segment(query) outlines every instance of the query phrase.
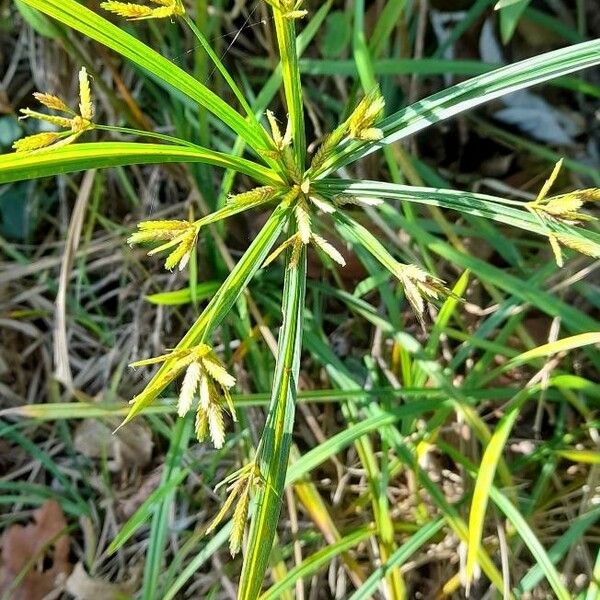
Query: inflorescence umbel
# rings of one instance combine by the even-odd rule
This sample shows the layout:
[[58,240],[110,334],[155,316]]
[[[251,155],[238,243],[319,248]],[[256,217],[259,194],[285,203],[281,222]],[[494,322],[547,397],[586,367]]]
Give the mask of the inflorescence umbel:
[[91,93],[89,79],[86,68],[82,67],[79,73],[79,112],[77,112],[58,96],[47,93],[35,93],[34,97],[45,107],[56,112],[62,113],[62,115],[55,115],[34,111],[28,108],[21,109],[22,115],[21,119],[32,118],[63,129],[57,132],[50,131],[31,135],[16,141],[12,147],[18,152],[22,152],[39,150],[51,146],[55,148],[69,144],[77,140],[84,132],[94,129],[94,108]]
[[[165,268],[184,270],[195,254],[202,226],[276,201],[285,209],[287,221],[284,240],[273,250],[278,230],[255,262],[265,267],[287,252],[287,276],[300,275],[307,245],[343,268],[346,264],[343,253],[322,233],[329,221],[345,213],[348,205],[375,206],[380,200],[345,194],[325,193],[317,182],[337,169],[340,150],[371,147],[384,139],[386,127],[381,122],[386,105],[378,89],[372,89],[358,103],[343,122],[323,138],[307,170],[305,166],[306,148],[296,148],[299,110],[289,110],[295,118],[289,119],[285,129],[281,128],[273,112],[265,111],[270,134],[257,123],[258,135],[265,143],[258,155],[265,165],[240,158],[256,168],[245,173],[267,172],[267,164],[272,170],[259,183],[276,183],[252,188],[230,197],[222,208],[198,220],[150,220],[141,222],[128,239],[130,244],[149,244],[154,246],[147,254],[166,253]],[[128,420],[151,402],[168,386],[181,376],[176,412],[183,417],[195,411],[195,431],[200,442],[209,438],[217,449],[224,446],[226,412],[235,421],[234,404],[230,392],[237,382],[206,342],[214,330],[207,327],[205,331],[195,332],[172,351],[160,356],[135,362],[132,366],[163,364],[146,388],[133,398]],[[23,108],[21,118],[32,118],[55,127],[58,131],[42,131],[13,143],[17,153],[50,151],[76,141],[87,131],[112,128],[94,123],[94,106],[86,67],[79,71],[79,107],[73,110],[61,97],[47,93],[36,93],[35,97],[45,108],[60,114],[49,114]],[[578,191],[552,197],[546,197],[559,172],[561,160],[536,198],[524,206],[543,226],[559,266],[563,265],[562,246],[597,257],[596,245],[572,234],[568,226],[586,223],[594,218],[582,211],[585,203],[600,200],[600,191],[596,189]],[[442,281],[416,265],[400,263],[383,248],[377,256],[371,244],[371,252],[399,281],[409,304],[422,325],[427,303],[440,301],[451,292]],[[227,480],[229,496],[208,531],[214,529],[236,501],[230,547],[232,555],[240,550],[251,494],[263,482],[257,462],[252,462]],[[182,0],[143,0],[139,3],[108,1],[101,2],[102,8],[129,20],[181,18],[190,26]],[[276,10],[277,24],[286,19],[285,27],[293,30],[293,21],[307,15],[301,0],[265,0]],[[195,145],[180,139],[181,145]],[[241,289],[248,285],[249,275]]]
[[563,267],[562,245],[583,254],[594,257],[598,257],[595,245],[580,238],[575,237],[561,230],[561,225],[574,225],[596,220],[596,218],[580,210],[587,202],[600,202],[600,189],[592,188],[570,192],[556,196],[548,197],[548,193],[558,177],[563,162],[561,158],[556,164],[551,174],[542,187],[535,200],[526,204],[526,209],[539,219],[548,231],[547,235],[558,266]]

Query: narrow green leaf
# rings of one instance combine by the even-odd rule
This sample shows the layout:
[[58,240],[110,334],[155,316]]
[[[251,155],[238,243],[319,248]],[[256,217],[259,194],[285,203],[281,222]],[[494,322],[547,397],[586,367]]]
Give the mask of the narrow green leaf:
[[232,522],[228,522],[207,543],[190,561],[177,577],[167,590],[162,600],[173,600],[189,579],[195,575],[203,564],[210,559],[217,550],[228,540],[232,527]]
[[499,18],[500,22],[500,29],[502,41],[505,45],[509,43],[515,31],[519,21],[523,13],[529,4],[531,0],[511,0],[507,4],[507,0],[501,0],[496,4],[495,9],[500,10],[500,14]]
[[0,184],[26,179],[32,179],[94,168],[104,168],[136,164],[175,163],[203,163],[231,169],[249,175],[261,184],[280,185],[281,181],[278,176],[269,169],[246,159],[200,147],[178,146],[159,144],[131,142],[97,142],[93,143],[77,143],[53,149],[27,153],[12,153],[0,155]]
[[280,8],[273,8],[273,13],[281,62],[283,82],[289,119],[292,125],[293,148],[297,163],[302,173],[304,169],[306,146],[306,138],[304,118],[303,93],[300,78],[300,71],[298,65],[298,57],[296,45],[296,37],[294,20],[284,17]]
[[256,150],[269,147],[266,131],[255,124],[249,123],[226,102],[190,74],[112,23],[74,0],[20,0],[24,3],[78,31],[92,39],[108,47],[152,73],[166,83],[192,99],[215,115],[249,143]]
[[[315,184],[316,189],[329,196],[344,194],[374,198],[406,201],[453,210],[503,223],[546,236],[549,230],[541,221],[526,210],[521,202],[500,197],[457,190],[420,187],[375,181],[358,181],[334,179],[324,179]],[[600,234],[577,227],[561,225],[560,232],[574,236],[579,239],[592,243],[600,256]],[[384,211],[384,204],[380,208]]]
[[384,120],[380,125],[384,132],[384,138],[376,144],[362,145],[350,143],[326,164],[323,172],[330,172],[370,154],[383,146],[405,138],[418,132],[433,124],[479,106],[503,95],[541,83],[573,72],[600,64],[600,40],[592,40],[536,56],[492,71],[457,84],[404,108]]
[[[490,485],[489,496],[499,509],[504,513],[528,548],[550,584],[558,600],[571,600],[571,596],[564,585],[550,558],[523,516],[504,494],[494,485]],[[478,477],[478,468],[452,446],[439,439],[437,444],[454,460],[459,464],[463,465],[472,477]]]
[[[596,507],[588,512],[577,517],[571,522],[567,531],[561,535],[554,545],[548,551],[548,556],[554,565],[570,550],[576,546],[582,539],[585,533],[600,517],[600,508]],[[521,580],[517,588],[520,593],[526,593],[532,591],[540,582],[544,576],[544,572],[540,564],[536,564],[531,568]]]
[[290,588],[301,578],[311,576],[336,557],[349,550],[370,537],[373,533],[372,528],[364,527],[345,536],[334,543],[328,545],[306,558],[302,563],[291,570],[280,580],[260,596],[260,600],[274,600],[280,598],[283,593]]
[[153,492],[148,497],[131,517],[127,521],[121,528],[119,532],[109,545],[107,552],[110,554],[116,551],[127,541],[131,538],[142,525],[146,524],[157,505],[181,483],[190,472],[187,470],[183,470],[168,481],[161,485]]
[[528,548],[545,575],[555,595],[558,600],[571,600],[572,596],[563,584],[560,576],[544,548],[530,527],[526,520],[508,498],[493,486],[490,490],[490,496],[498,508],[504,513]]
[[439,518],[431,521],[420,528],[418,532],[413,535],[396,550],[385,564],[377,568],[354,593],[348,600],[368,600],[374,597],[374,595],[381,582],[385,577],[386,572],[393,568],[400,566],[408,560],[415,552],[432,538],[437,533],[441,530],[445,523],[443,519]]
[[165,545],[167,540],[168,528],[175,491],[172,481],[177,479],[183,469],[181,463],[183,455],[187,448],[192,430],[192,418],[182,418],[177,420],[174,427],[159,489],[166,487],[170,490],[160,499],[155,507],[151,522],[150,536],[145,560],[142,590],[142,600],[154,600],[160,596],[160,579],[164,565]]
[[525,390],[516,396],[511,406],[499,422],[484,452],[477,474],[469,516],[469,533],[467,554],[465,570],[467,581],[470,581],[474,573],[481,542],[490,489],[493,483],[497,468],[508,437],[525,401],[529,396],[529,391]]
[[239,587],[238,600],[254,600],[259,596],[268,564],[282,503],[293,429],[298,376],[302,343],[302,333],[306,279],[306,252],[303,247],[298,266],[286,270],[283,294],[283,319],[278,342],[278,351],[271,403],[260,446],[260,467],[264,482],[257,495],[255,512],[252,519]]
[[33,29],[37,33],[48,38],[53,39],[60,37],[61,33],[56,26],[37,10],[28,6],[21,0],[14,0],[15,6],[24,19]]
[[[184,289],[167,292],[161,292],[148,295],[144,298],[149,302],[158,305],[169,305],[173,306],[178,305],[189,304],[192,300],[192,290],[188,287]],[[195,301],[198,302],[212,297],[218,290],[221,284],[216,281],[208,281],[197,284],[195,288]]]
[[571,461],[585,464],[600,465],[600,452],[591,450],[579,449],[568,449],[564,450],[557,450],[555,453],[556,455]]
[[600,344],[600,332],[590,332],[576,335],[539,346],[517,356],[513,358],[510,362],[512,366],[519,364],[538,358],[546,357],[560,352],[564,352],[585,346],[595,344]]
[[340,452],[361,437],[384,426],[392,424],[406,417],[415,417],[420,414],[437,409],[444,405],[450,405],[449,401],[431,400],[415,400],[390,412],[386,412],[366,418],[358,423],[350,425],[345,429],[303,455],[290,466],[287,474],[286,485],[291,484],[300,479],[303,474],[309,472],[330,457]]

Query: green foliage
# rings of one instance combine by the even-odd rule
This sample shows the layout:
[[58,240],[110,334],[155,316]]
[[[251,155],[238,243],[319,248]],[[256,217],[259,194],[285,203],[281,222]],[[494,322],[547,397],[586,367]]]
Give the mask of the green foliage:
[[[505,370],[558,353],[598,344],[597,321],[543,289],[541,280],[556,268],[549,264],[537,273],[523,273],[521,250],[510,233],[514,228],[536,235],[541,248],[549,241],[562,267],[562,255],[556,245],[599,259],[600,234],[582,227],[593,219],[578,209],[598,199],[597,189],[550,197],[545,204],[525,203],[504,197],[423,184],[419,170],[396,142],[507,94],[600,64],[600,40],[583,42],[485,72],[385,116],[385,88],[377,78],[379,54],[391,39],[390,17],[398,18],[406,8],[404,2],[388,1],[370,43],[366,39],[364,2],[355,2],[352,30],[348,16],[325,3],[297,36],[308,16],[301,2],[269,0],[280,63],[254,102],[246,84],[229,72],[203,30],[178,1],[154,3],[160,7],[107,2],[105,8],[130,19],[173,18],[175,28],[188,28],[210,60],[240,107],[233,106],[199,79],[130,33],[74,0],[18,0],[20,10],[39,33],[53,35],[56,21],[109,48],[145,72],[170,96],[164,98],[166,112],[173,97],[184,100],[187,112],[169,115],[186,123],[191,112],[198,117],[200,135],[177,136],[92,122],[93,104],[84,88],[79,112],[45,119],[66,128],[63,137],[25,138],[17,153],[0,155],[0,184],[84,170],[150,164],[189,164],[212,210],[200,219],[143,221],[129,243],[158,244],[148,254],[168,250],[166,268],[191,269],[189,287],[174,292],[160,291],[147,296],[151,303],[171,306],[211,299],[182,339],[159,357],[137,361],[136,366],[163,363],[133,401],[123,424],[139,415],[174,410],[156,404],[160,395],[185,373],[178,402],[180,417],[171,435],[161,486],[144,501],[109,547],[115,552],[150,519],[142,598],[174,598],[190,576],[229,538],[232,555],[244,547],[238,599],[275,598],[335,559],[342,559],[356,587],[351,599],[368,598],[382,585],[393,599],[407,594],[401,566],[445,528],[468,546],[464,575],[469,585],[479,566],[492,585],[507,598],[530,589],[543,574],[558,598],[570,598],[555,565],[566,550],[563,543],[546,552],[513,493],[499,489],[514,482],[504,456],[511,431],[537,387],[503,390],[508,403],[493,432],[475,409],[495,355],[511,360]],[[306,474],[351,444],[365,472],[366,497],[359,502],[372,508],[374,523],[342,532],[327,528],[328,546],[303,560],[264,591],[267,571],[278,572],[277,527],[287,485],[308,486],[307,497],[316,497]],[[248,286],[257,277],[272,277],[278,257],[284,256],[281,315],[272,310],[273,299],[267,294],[261,299],[281,323],[272,378],[268,366],[256,370],[272,382],[265,424],[258,439],[228,439],[223,432],[245,401],[228,391],[236,383],[212,350],[213,337],[234,309],[239,315],[234,326],[248,335],[250,317],[258,321]],[[232,509],[232,522],[221,529],[180,573],[161,578],[171,510],[178,490],[192,468],[182,463],[194,428],[186,413],[195,405],[197,438],[203,439],[209,433],[217,449],[240,441],[244,466],[223,481],[228,493],[208,535]],[[378,333],[386,336],[405,387],[396,394],[415,388],[402,407],[391,405],[392,390],[375,400],[324,342],[325,322],[317,307],[308,310],[306,293],[325,294],[377,326]],[[309,152],[305,103],[312,102],[302,85],[300,54],[324,22],[321,51],[328,58],[340,57],[351,42],[354,70],[365,93],[353,92],[339,119]],[[294,443],[294,424],[302,350],[307,349],[335,386],[346,429],[308,451],[287,470]],[[474,479],[474,488],[465,492],[470,505],[468,524],[422,465],[453,411],[466,423],[483,452],[479,467],[442,441],[438,446]],[[272,212],[222,283],[197,283],[197,249],[200,239],[217,240],[220,221],[261,206]],[[511,591],[496,565],[495,550],[482,544],[490,504],[504,514],[537,563]],[[498,311],[469,336],[452,327],[464,319],[462,299],[470,278],[465,272],[451,291],[434,270],[434,253],[484,283]],[[314,247],[336,278],[346,261],[340,250],[322,235],[333,230],[354,250],[368,276],[353,290],[335,290],[308,278],[307,254]],[[414,482],[415,526],[409,538],[398,537],[387,482],[402,468]],[[558,319],[574,335],[536,347],[523,331],[516,306],[528,304]],[[449,223],[440,209],[461,213],[466,225],[509,258],[514,275],[469,253],[460,241],[459,225]],[[393,182],[350,179],[345,171],[354,163],[382,149]],[[365,577],[346,554],[370,538],[381,565]],[[87,505],[46,456],[38,457],[64,486],[65,505],[84,514]],[[503,38],[509,40],[527,1],[499,5]],[[423,347],[412,335],[399,310],[402,295],[430,336]],[[580,407],[573,380],[552,381],[544,388]],[[468,343],[445,368],[440,360],[442,337]],[[554,457],[596,464],[597,455],[557,446]],[[206,165],[227,169],[217,198],[206,175]],[[153,141],[78,141],[91,132],[101,135],[119,134]],[[31,418],[64,418],[70,408],[57,403],[44,412],[28,412]],[[375,357],[357,366],[357,373],[372,382],[380,376]],[[83,404],[70,416],[115,414],[111,409]],[[281,85],[286,107],[280,115],[265,110]],[[506,342],[515,331],[528,350],[518,355]],[[414,240],[423,261],[394,234],[400,229]],[[363,297],[372,291],[379,292],[385,317]],[[7,428],[5,433],[31,452],[36,452],[17,431]],[[475,352],[481,352],[464,385],[457,384]],[[243,175],[246,189],[230,197],[235,175]],[[314,501],[306,506],[326,524],[322,505]],[[415,214],[423,206],[432,219],[424,226]],[[487,338],[496,325],[504,329],[494,342]],[[592,523],[570,530],[573,540]],[[220,134],[213,145],[207,124]],[[46,95],[46,108],[61,100]],[[252,522],[243,544],[247,516]],[[257,359],[249,343],[248,360]]]

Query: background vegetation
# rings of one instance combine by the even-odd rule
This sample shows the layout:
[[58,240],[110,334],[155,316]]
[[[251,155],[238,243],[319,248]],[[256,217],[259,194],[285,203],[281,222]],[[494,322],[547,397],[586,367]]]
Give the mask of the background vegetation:
[[[467,198],[408,193],[400,199],[382,184],[374,189],[359,185],[355,193],[387,198],[383,207],[349,210],[390,251],[446,280],[456,295],[427,309],[422,328],[399,287],[363,247],[343,242],[361,230],[322,224],[347,263],[344,269],[309,248],[303,350],[299,361],[298,402],[283,506],[266,577],[256,577],[264,598],[491,598],[508,598],[600,598],[597,402],[599,288],[594,259],[567,251],[563,268],[557,267],[547,239],[512,224],[502,204],[491,216]],[[249,178],[204,165],[176,163],[125,167],[8,183],[0,189],[0,399],[0,498],[2,537],[1,595],[6,598],[236,598],[243,556],[228,553],[229,524],[205,533],[226,498],[224,489],[213,487],[249,460],[263,428],[272,387],[282,299],[297,298],[282,263],[260,271],[213,336],[214,347],[237,380],[234,399],[239,419],[219,451],[193,440],[193,419],[176,419],[176,385],[139,418],[112,434],[127,412],[126,401],[142,390],[150,372],[126,367],[133,360],[158,355],[177,344],[266,221],[267,213],[258,209],[206,228],[188,270],[171,273],[124,242],[141,219],[200,218],[220,205],[228,192],[243,192],[254,186]],[[375,81],[379,83],[388,115],[428,95],[491,69],[600,36],[600,19],[594,2],[518,1],[497,12],[492,1],[392,1],[304,3],[308,13],[297,25],[309,154]],[[534,200],[559,158],[566,157],[552,193],[600,186],[599,76],[597,67],[497,99],[341,168],[343,178],[480,192],[518,201]],[[166,89],[150,72],[19,2],[1,2],[0,143],[4,152],[35,128],[16,117],[38,89],[75,100],[81,64],[90,72],[100,122],[162,132],[227,153],[237,143],[233,132],[174,89]],[[259,114],[269,107],[284,125],[287,108],[274,72],[280,57],[272,14],[266,2],[188,2],[188,11]],[[233,105],[236,101],[192,32],[169,20],[132,24],[112,19]],[[474,556],[482,573],[467,585],[464,572]],[[104,15],[95,1],[82,3]]]

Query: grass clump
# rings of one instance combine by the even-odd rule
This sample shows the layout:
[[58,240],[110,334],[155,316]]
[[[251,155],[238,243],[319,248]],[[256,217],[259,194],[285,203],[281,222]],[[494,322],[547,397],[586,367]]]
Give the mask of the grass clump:
[[[377,85],[378,55],[391,39],[390,16],[406,25],[404,3],[386,2],[371,47],[364,41],[364,3],[355,3],[351,44],[357,80],[344,105],[325,94],[321,110],[332,104],[341,118],[316,132],[314,100],[302,80],[301,53],[332,9],[330,1],[313,13],[303,2],[268,0],[261,9],[272,24],[280,64],[258,97],[250,93],[248,81],[227,68],[221,54],[208,41],[204,3],[193,13],[179,0],[158,0],[145,4],[102,2],[103,10],[132,21],[158,19],[150,37],[165,44],[164,23],[171,36],[186,35],[204,52],[190,73],[143,41],[139,31],[71,0],[19,0],[25,7],[113,50],[150,75],[147,84],[160,104],[166,89],[173,96],[163,102],[174,123],[170,131],[103,124],[94,105],[86,66],[79,73],[79,113],[53,93],[34,94],[42,105],[66,117],[22,110],[23,115],[63,129],[36,133],[14,142],[16,153],[0,156],[0,180],[6,183],[82,170],[152,164],[189,163],[186,173],[198,201],[195,209],[139,222],[128,244],[152,246],[147,255],[166,253],[165,270],[183,271],[189,283],[185,296],[194,307],[209,300],[174,346],[164,343],[155,357],[134,360],[132,367],[160,366],[131,401],[118,435],[145,413],[168,446],[158,485],[134,511],[109,548],[116,553],[150,520],[141,598],[174,598],[228,537],[231,556],[242,553],[241,566],[234,564],[238,599],[278,597],[304,597],[303,579],[328,565],[339,567],[351,592],[336,591],[337,597],[412,597],[424,583],[406,581],[408,560],[441,552],[444,538],[454,552],[435,593],[444,598],[458,593],[523,597],[538,585],[560,598],[572,597],[556,565],[584,533],[574,518],[563,531],[570,544],[544,544],[529,521],[537,510],[552,509],[552,472],[542,466],[566,460],[596,465],[595,422],[587,401],[598,393],[587,374],[562,371],[559,360],[576,347],[592,369],[600,364],[589,335],[597,321],[545,289],[544,278],[563,276],[550,262],[532,271],[549,241],[558,267],[567,268],[564,248],[598,259],[600,240],[587,208],[599,199],[597,187],[549,195],[559,176],[562,158],[535,198],[527,201],[470,191],[457,191],[397,142],[435,124],[517,90],[561,78],[600,63],[600,41],[583,41],[484,73],[400,108],[390,101],[389,79]],[[190,507],[195,500],[182,481],[198,471],[215,487],[217,504],[178,549],[162,580],[163,560],[175,498],[184,488]],[[373,328],[367,352],[357,361],[349,348],[346,362],[327,343],[332,331],[342,327],[340,310]],[[337,522],[328,503],[348,494],[345,482],[325,502],[322,484],[310,473],[327,462],[361,476],[343,510],[350,519]],[[224,224],[260,211],[267,215],[235,261],[222,238]],[[532,307],[566,328],[560,340],[553,324],[543,354],[530,354],[537,344],[523,317]],[[515,427],[537,398],[533,450],[514,457],[508,444]],[[24,406],[7,412],[41,419],[69,417],[70,407],[57,402],[45,408]],[[223,278],[203,296],[199,273],[211,255]],[[370,179],[355,164],[381,150],[384,160],[379,179]],[[464,244],[470,238],[490,246],[508,266],[503,270]],[[71,408],[82,415],[123,414],[123,406],[100,408],[86,401]],[[340,406],[337,415],[313,413],[310,403],[329,395]],[[188,440],[195,434],[200,443],[210,437],[217,458],[198,457]],[[477,311],[466,293],[472,277],[491,306]],[[540,436],[544,407],[551,401],[556,425],[549,440]],[[65,506],[82,513],[88,504],[65,482]],[[526,547],[531,556],[526,570],[512,572],[509,559],[520,560]],[[567,411],[575,411],[582,420],[575,433],[567,433]],[[310,397],[306,374],[330,387]],[[175,293],[160,288],[153,298],[173,307]],[[233,449],[241,468],[228,475],[222,471]],[[309,431],[304,442],[295,423],[299,406]],[[299,532],[297,505],[315,527]],[[8,426],[11,441],[39,454],[19,434]],[[227,97],[210,89],[211,76],[218,72]],[[88,132],[115,140],[80,143],[80,135]],[[524,499],[514,492],[523,477],[532,479]],[[145,122],[128,97],[129,122]],[[284,505],[293,535],[278,527]],[[310,275],[315,269],[335,280],[335,287]],[[579,516],[592,526],[587,496]],[[435,254],[452,265],[443,279]],[[259,426],[250,407],[267,406]],[[272,99],[281,87],[284,107],[278,112]],[[170,427],[156,415],[178,414]],[[342,466],[337,456],[344,452],[355,467]],[[492,522],[498,525],[493,543],[486,543]],[[573,275],[588,298],[595,291]],[[586,598],[594,598],[596,582],[590,579]],[[328,431],[335,418],[344,422],[339,431]],[[160,402],[176,386],[176,401]],[[229,170],[215,179],[211,166]],[[313,555],[303,554],[317,542],[322,546]],[[406,304],[413,310],[410,318],[399,309]],[[270,326],[280,324],[276,341]],[[275,114],[286,114],[284,127]]]

